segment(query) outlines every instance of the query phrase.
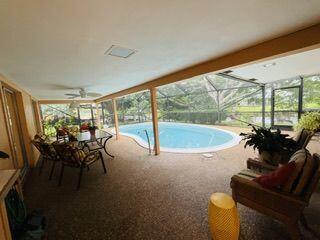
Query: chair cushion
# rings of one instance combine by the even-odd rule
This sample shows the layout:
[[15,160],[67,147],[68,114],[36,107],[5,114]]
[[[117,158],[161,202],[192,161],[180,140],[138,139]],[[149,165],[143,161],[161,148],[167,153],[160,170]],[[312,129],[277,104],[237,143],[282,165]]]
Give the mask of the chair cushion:
[[68,135],[68,133],[63,127],[62,129],[58,129],[57,131],[57,135],[60,136],[64,136]]
[[287,192],[291,193],[295,195],[300,195],[302,194],[304,189],[308,183],[310,178],[311,178],[314,171],[315,166],[315,162],[310,153],[305,149],[301,149],[293,154],[289,162],[294,162],[296,167],[287,182],[283,188],[284,191]]
[[287,182],[289,178],[294,171],[296,166],[294,162],[290,162],[290,163],[285,164],[273,171],[265,175],[262,175],[252,180],[258,183],[262,186],[266,188],[277,189],[275,188],[281,189]]
[[75,157],[78,162],[82,162],[85,158],[86,157],[86,153],[82,150],[77,148],[73,148],[73,156]]

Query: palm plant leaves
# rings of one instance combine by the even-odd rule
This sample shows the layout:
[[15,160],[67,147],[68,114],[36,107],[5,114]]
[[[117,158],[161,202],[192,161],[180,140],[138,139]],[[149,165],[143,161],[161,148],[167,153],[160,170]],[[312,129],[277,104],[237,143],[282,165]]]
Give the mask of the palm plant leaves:
[[271,130],[271,128],[267,128],[257,127],[250,124],[252,128],[251,133],[241,133],[240,136],[242,136],[242,140],[246,141],[244,147],[250,146],[251,148],[252,146],[255,151],[257,149],[260,153],[264,151],[267,151],[271,153],[285,151],[292,151],[296,150],[297,146],[297,143],[291,138],[289,138],[289,136],[290,135],[281,133],[280,129],[278,129],[274,131]]

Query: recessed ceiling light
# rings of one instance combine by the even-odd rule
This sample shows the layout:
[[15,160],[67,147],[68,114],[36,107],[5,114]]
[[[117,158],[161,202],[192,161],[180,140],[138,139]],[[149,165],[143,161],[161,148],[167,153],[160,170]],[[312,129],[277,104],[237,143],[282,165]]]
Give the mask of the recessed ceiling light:
[[277,64],[274,62],[270,63],[268,63],[263,65],[263,67],[267,68],[270,67],[274,66]]
[[127,58],[136,52],[136,50],[131,49],[119,46],[113,45],[105,52],[105,55],[115,56],[116,57]]

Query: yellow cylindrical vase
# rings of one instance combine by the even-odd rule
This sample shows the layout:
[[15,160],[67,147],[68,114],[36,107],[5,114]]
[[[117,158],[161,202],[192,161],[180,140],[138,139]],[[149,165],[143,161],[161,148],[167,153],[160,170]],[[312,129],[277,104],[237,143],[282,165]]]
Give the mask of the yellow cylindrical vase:
[[234,200],[228,195],[224,193],[215,193],[211,195],[208,209],[209,213],[209,222],[211,234],[213,240],[237,240],[239,237],[240,226],[238,212]]

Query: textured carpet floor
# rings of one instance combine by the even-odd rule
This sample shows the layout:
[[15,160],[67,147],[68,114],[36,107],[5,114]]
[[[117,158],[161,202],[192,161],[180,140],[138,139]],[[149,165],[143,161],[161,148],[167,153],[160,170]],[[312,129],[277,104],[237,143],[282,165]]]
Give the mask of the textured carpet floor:
[[[75,191],[78,174],[77,169],[66,169],[61,188],[57,186],[59,168],[55,173],[52,181],[47,181],[50,166],[46,166],[42,175],[38,176],[38,169],[33,169],[27,180],[25,188],[25,199],[29,209],[44,209],[48,222],[48,234],[50,240],[90,240],[119,239],[210,239],[207,218],[207,204],[211,193],[221,191],[231,193],[229,185],[231,176],[244,168],[246,158],[255,154],[250,150],[243,150],[243,144],[215,153],[212,158],[206,158],[199,154],[181,154],[163,153],[159,156],[148,156],[147,150],[140,147],[131,139],[124,137],[118,141],[110,141],[109,148],[116,157],[112,159],[105,157],[108,172],[105,176],[102,170],[101,163],[97,162],[88,172],[84,172],[82,184],[80,191]],[[241,239],[289,239],[287,232],[282,224],[243,206],[239,205],[239,209],[241,221]],[[318,189],[305,213],[310,225],[320,236],[320,196]],[[304,239],[316,239],[310,232],[303,231]]]

